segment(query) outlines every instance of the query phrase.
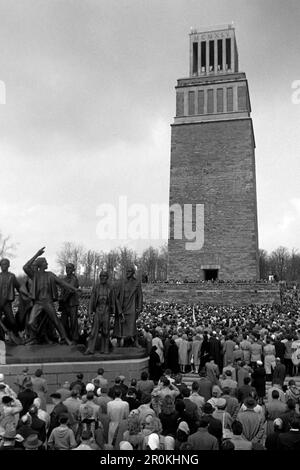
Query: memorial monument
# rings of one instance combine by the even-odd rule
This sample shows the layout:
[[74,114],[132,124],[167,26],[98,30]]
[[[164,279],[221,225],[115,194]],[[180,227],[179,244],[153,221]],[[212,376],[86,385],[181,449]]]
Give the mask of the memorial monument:
[[[190,70],[189,77],[178,80],[176,88],[176,115],[171,131],[170,205],[170,229],[168,245],[168,279],[185,280],[259,280],[258,259],[258,239],[255,158],[255,142],[251,115],[251,109],[248,85],[245,73],[239,71],[238,56],[234,27],[230,26],[226,27],[192,30],[190,34]],[[182,235],[184,224],[189,224],[193,231],[204,229],[199,246],[186,247],[190,241],[185,234],[179,239],[178,230]],[[197,206],[205,210],[197,222]],[[193,208],[191,212],[184,212],[185,204]],[[195,227],[204,221],[204,226]]]

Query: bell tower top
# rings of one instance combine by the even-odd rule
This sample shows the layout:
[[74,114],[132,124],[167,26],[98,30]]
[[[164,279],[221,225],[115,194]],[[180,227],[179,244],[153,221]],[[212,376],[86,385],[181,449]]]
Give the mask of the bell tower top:
[[217,26],[209,28],[201,28],[197,29],[191,28],[190,37],[190,77],[218,75],[230,74],[238,72],[238,55],[235,36],[235,28],[231,25]]

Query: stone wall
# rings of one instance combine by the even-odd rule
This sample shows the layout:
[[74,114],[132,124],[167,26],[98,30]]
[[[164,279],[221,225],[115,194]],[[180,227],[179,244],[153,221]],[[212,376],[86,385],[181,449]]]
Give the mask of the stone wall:
[[[168,274],[169,279],[203,279],[203,266],[219,266],[219,278],[223,280],[258,280],[258,246],[254,141],[251,118],[211,122],[191,123],[172,126],[170,189],[170,205],[204,204],[204,246],[199,250],[186,250],[187,239],[172,239],[172,217],[170,217],[169,263]],[[191,222],[195,230],[195,215]]]
[[205,284],[194,283],[190,284],[143,284],[143,292],[145,302],[167,302],[205,304],[228,305],[247,305],[251,304],[258,305],[268,304],[271,305],[275,302],[280,304],[280,291],[279,286],[272,284],[257,283],[235,284]]
[[[76,380],[76,374],[83,373],[85,383],[89,382],[92,378],[96,377],[98,368],[103,367],[105,372],[104,376],[109,380],[109,386],[112,386],[115,378],[119,375],[125,375],[127,384],[133,378],[139,379],[142,371],[148,371],[148,357],[140,359],[122,360],[117,361],[93,362],[44,363],[26,364],[29,368],[29,374],[32,376],[37,368],[42,368],[44,375],[43,377],[47,380],[48,388],[48,396],[59,388],[66,381],[72,382]],[[0,365],[0,373],[4,373],[5,381],[9,385],[17,392],[18,388],[15,384],[17,375],[21,375],[24,368],[25,364],[14,365]]]

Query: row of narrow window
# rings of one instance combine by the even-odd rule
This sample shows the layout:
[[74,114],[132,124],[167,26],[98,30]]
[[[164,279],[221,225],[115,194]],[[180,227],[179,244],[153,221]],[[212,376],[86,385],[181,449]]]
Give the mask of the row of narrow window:
[[[208,71],[215,71],[215,53],[214,40],[210,40],[208,43],[208,56],[207,58],[206,47],[207,41],[201,41],[200,46],[200,58],[199,55],[199,42],[193,42],[193,64],[192,73],[197,75],[199,64],[199,57],[201,61],[200,63],[201,65],[200,69],[201,73],[204,73]],[[225,43],[225,64],[223,64],[223,43],[222,39],[217,40],[217,65],[218,71],[226,71],[231,69],[231,38],[226,38]]]
[[[248,109],[246,86],[239,86],[237,89],[237,102],[238,110],[233,110],[233,88],[229,87],[224,90],[223,88],[218,88],[216,95],[216,113],[222,113],[226,111],[228,113],[235,111],[244,111]],[[211,114],[215,113],[215,95],[213,89],[207,89],[209,90],[188,91],[188,115],[203,114]],[[177,96],[177,116],[184,115],[184,92],[179,92]],[[204,93],[207,92],[207,108],[205,112],[204,104]],[[226,107],[225,109],[224,102],[226,99]]]

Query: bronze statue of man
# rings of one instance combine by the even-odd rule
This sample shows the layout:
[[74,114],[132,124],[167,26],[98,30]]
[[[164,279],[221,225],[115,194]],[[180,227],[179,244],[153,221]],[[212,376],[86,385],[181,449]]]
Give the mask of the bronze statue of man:
[[115,315],[117,307],[114,289],[108,282],[109,277],[108,272],[102,270],[99,277],[100,281],[93,287],[89,303],[89,315],[94,314],[92,329],[88,341],[88,347],[84,354],[94,354],[99,333],[100,333],[100,352],[105,354],[109,353],[110,318]]
[[[69,289],[62,287],[59,302],[59,306],[61,313],[61,320],[67,334],[70,339],[75,343],[77,343],[79,339],[78,316],[79,297],[77,292],[74,292]],[[79,288],[79,283],[78,279],[75,274],[75,265],[72,263],[68,263],[65,268],[66,270],[66,276],[64,277],[64,281],[75,288]]]
[[142,310],[143,298],[141,284],[135,277],[135,268],[132,266],[127,269],[126,274],[126,280],[119,286],[118,298],[121,310],[124,316],[124,322],[118,321],[115,322],[114,335],[118,338],[118,342],[122,345],[125,339],[131,339],[135,347],[140,347],[137,338],[136,321]]
[[[1,268],[0,277],[0,339],[5,340],[5,331],[12,341],[17,344],[20,344],[21,341],[18,334],[18,329],[16,320],[13,313],[12,304],[15,299],[15,290],[19,291],[20,285],[16,277],[13,273],[9,272],[10,262],[9,260],[5,258],[0,261],[0,270]],[[1,321],[4,315],[4,323]]]
[[[35,343],[40,324],[40,318],[42,314],[47,317],[59,333],[62,342],[66,342],[69,346],[72,344],[67,336],[64,328],[57,316],[54,304],[58,299],[57,285],[63,288],[69,289],[73,292],[77,292],[79,290],[59,278],[53,273],[47,270],[48,266],[46,258],[40,256],[45,252],[45,248],[42,248],[24,265],[23,270],[32,281],[31,291],[30,294],[33,301],[33,306],[29,316],[28,325],[31,331],[32,335],[30,342]],[[35,263],[35,270],[33,266]]]

